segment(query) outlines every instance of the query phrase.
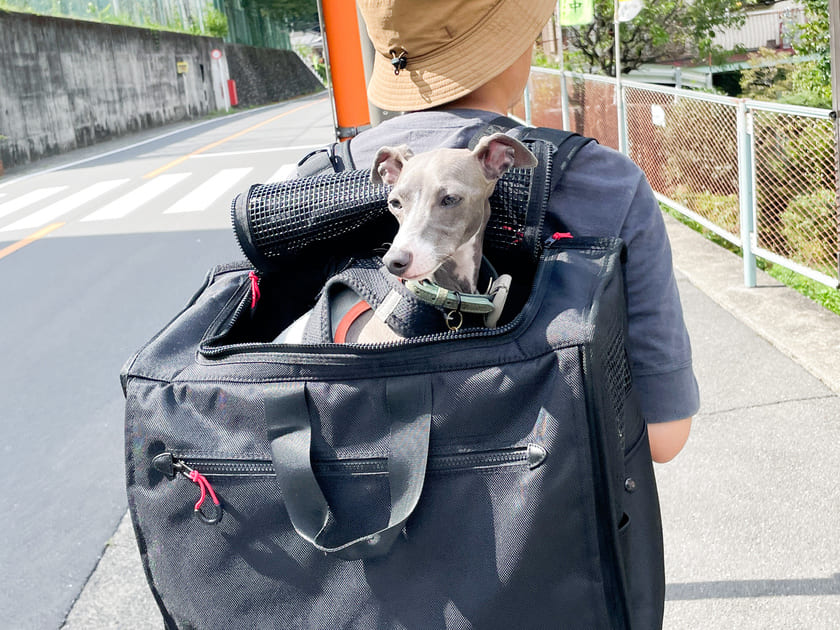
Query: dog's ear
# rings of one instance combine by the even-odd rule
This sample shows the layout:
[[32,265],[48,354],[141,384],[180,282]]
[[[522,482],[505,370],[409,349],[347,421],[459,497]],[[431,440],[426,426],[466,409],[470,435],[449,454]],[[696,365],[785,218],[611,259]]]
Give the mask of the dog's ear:
[[371,181],[375,184],[379,184],[383,183],[392,186],[395,184],[398,179],[405,162],[414,155],[407,145],[401,145],[397,147],[383,147],[379,149],[375,157],[371,172]]
[[481,139],[473,151],[473,155],[477,158],[486,177],[490,180],[498,179],[512,167],[527,168],[534,168],[538,162],[533,153],[521,142],[502,133],[495,133]]

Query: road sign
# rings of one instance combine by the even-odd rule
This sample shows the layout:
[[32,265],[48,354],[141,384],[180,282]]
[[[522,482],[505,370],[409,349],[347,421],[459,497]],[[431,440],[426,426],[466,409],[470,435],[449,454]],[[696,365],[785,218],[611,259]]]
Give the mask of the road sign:
[[222,55],[222,52],[218,49],[213,49],[211,52],[211,57],[216,60],[221,59]]
[[560,24],[564,26],[570,26],[590,24],[594,19],[593,0],[561,0],[560,5]]

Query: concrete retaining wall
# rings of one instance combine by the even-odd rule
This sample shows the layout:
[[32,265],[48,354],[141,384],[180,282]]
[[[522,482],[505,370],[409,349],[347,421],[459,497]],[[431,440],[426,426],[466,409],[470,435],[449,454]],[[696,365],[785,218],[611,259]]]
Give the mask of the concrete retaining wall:
[[[227,46],[219,39],[115,25],[0,11],[0,161],[7,168],[139,130],[202,115],[224,107],[223,84],[229,73],[223,57],[221,62],[211,59],[210,52],[215,48],[237,57],[230,74],[237,84],[241,104],[260,104],[313,92],[321,87],[300,59],[290,51],[253,49],[243,46]],[[272,69],[251,69],[252,59]],[[277,89],[265,88],[270,81],[279,84]]]
[[225,44],[225,53],[231,78],[236,81],[238,98],[241,105],[254,105],[285,100],[303,94],[311,93],[323,88],[322,84],[293,51],[258,48],[236,44]]

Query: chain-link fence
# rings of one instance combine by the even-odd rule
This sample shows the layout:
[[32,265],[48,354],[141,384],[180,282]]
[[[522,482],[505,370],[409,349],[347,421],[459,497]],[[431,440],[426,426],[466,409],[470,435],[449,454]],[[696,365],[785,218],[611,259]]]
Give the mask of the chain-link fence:
[[834,123],[828,110],[764,103],[626,81],[621,83],[625,117],[619,124],[614,78],[533,68],[528,105],[517,112],[533,124],[565,128],[599,139],[599,143],[618,149],[620,133],[625,135],[628,155],[644,170],[659,200],[744,249],[746,282],[755,277],[754,258],[755,254],[833,287],[838,285],[838,213],[835,162]]
[[61,17],[67,17],[153,28],[160,28],[193,33],[199,35],[219,35],[219,21],[222,16],[226,17],[227,28],[226,41],[260,47],[290,49],[289,31],[282,24],[268,16],[251,4],[238,1],[212,0],[0,0],[0,7]]

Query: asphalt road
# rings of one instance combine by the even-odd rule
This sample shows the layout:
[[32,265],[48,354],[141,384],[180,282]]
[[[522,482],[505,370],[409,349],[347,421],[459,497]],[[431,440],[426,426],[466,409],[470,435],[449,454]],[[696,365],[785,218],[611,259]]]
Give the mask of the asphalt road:
[[328,100],[318,96],[145,135],[140,143],[129,139],[71,155],[0,178],[0,330],[0,424],[2,431],[0,467],[4,516],[0,521],[0,564],[4,569],[0,599],[0,628],[60,628],[125,512],[123,441],[123,400],[118,377],[121,365],[187,302],[211,265],[242,258],[230,226],[229,203],[234,194],[253,183],[271,181],[282,166],[332,139]]

